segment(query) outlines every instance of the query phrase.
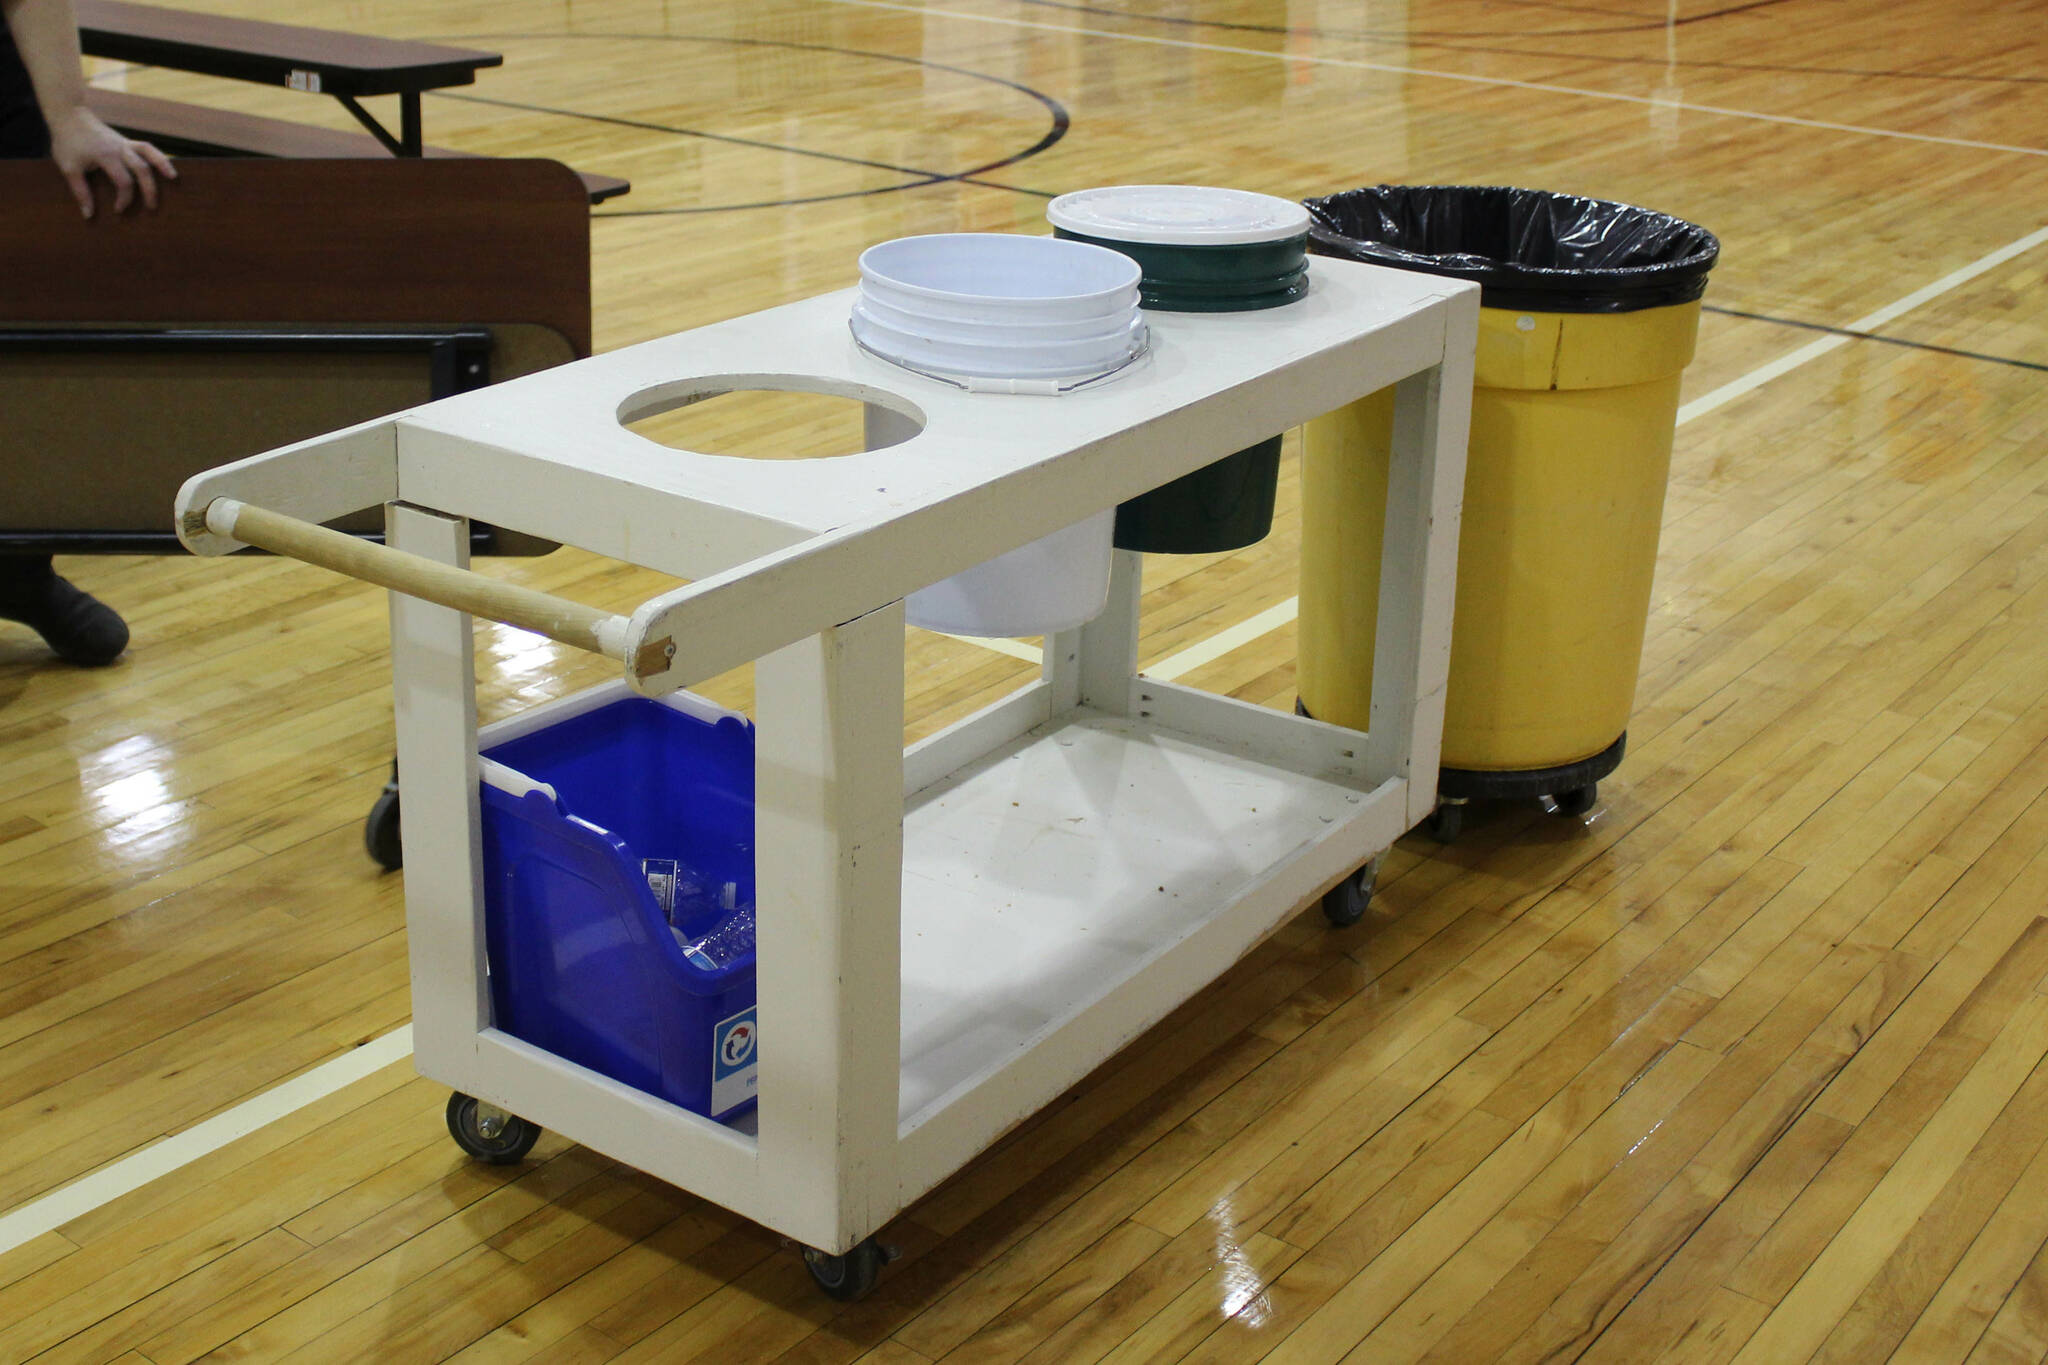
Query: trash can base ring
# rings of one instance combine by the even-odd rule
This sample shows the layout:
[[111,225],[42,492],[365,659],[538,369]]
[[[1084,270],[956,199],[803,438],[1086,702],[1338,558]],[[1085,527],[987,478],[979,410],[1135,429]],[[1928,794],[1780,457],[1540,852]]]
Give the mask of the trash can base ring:
[[1627,737],[1625,731],[1612,745],[1587,759],[1547,768],[1509,771],[1489,771],[1441,768],[1438,779],[1439,796],[1461,799],[1522,800],[1560,793],[1594,784],[1617,769],[1624,755]]

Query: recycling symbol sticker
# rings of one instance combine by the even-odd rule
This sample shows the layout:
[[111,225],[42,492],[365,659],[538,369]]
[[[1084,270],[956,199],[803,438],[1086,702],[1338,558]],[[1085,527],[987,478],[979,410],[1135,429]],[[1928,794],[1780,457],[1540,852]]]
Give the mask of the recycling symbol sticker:
[[758,1034],[756,1011],[750,1008],[719,1023],[714,1032],[714,1079],[722,1079],[752,1065],[756,1058]]

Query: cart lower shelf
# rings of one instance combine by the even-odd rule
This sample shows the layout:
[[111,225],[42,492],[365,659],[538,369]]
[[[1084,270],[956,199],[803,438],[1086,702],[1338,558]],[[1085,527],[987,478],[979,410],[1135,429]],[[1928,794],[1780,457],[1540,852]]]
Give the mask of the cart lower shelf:
[[[914,1130],[928,1112],[1010,1063],[1070,1018],[1119,992],[1141,970],[1241,903],[1280,868],[1359,818],[1368,794],[1358,786],[1283,769],[1210,741],[1137,720],[1080,710],[1063,716],[913,796],[905,814],[902,951],[902,1125]],[[1345,855],[1356,866],[1380,850],[1360,842]],[[1245,947],[1272,925],[1269,921],[1245,928]],[[1102,1060],[1073,1058],[1076,1078]],[[1318,888],[1304,884],[1295,903]]]
[[[733,1124],[715,1123],[485,1027],[446,1054],[419,1052],[424,1073],[827,1251],[852,1246],[1213,981],[1285,918],[1388,846],[1405,826],[1407,784],[1393,779],[1371,787],[1345,773],[1357,735],[1225,700],[1147,684],[1146,700],[1187,728],[1081,708],[1063,713],[924,786],[904,803],[899,1060],[894,1150],[860,1222],[822,1222],[776,1178],[777,1117],[802,1108],[776,1089],[777,1013],[763,995],[760,1110]],[[1261,742],[1270,722],[1310,736],[1291,750]],[[1206,717],[1232,740],[1193,734]]]

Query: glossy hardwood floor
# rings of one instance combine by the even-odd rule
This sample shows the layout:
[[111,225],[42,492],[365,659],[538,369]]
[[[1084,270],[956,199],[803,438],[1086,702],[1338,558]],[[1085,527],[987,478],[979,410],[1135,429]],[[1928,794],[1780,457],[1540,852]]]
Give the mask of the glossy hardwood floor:
[[[2032,4],[1423,0],[764,0],[742,4],[306,0],[293,20],[502,50],[505,67],[426,103],[431,141],[630,176],[635,192],[593,214],[597,340],[609,348],[850,283],[860,247],[920,230],[1040,231],[1049,194],[1111,182],[1206,181],[1300,197],[1373,182],[1510,183],[1624,199],[1699,221],[1723,240],[1681,425],[1629,754],[1585,819],[1481,805],[1452,845],[1411,834],[1390,854],[1367,922],[1334,932],[1309,908],[1219,982],[887,1228],[902,1256],[866,1302],[833,1304],[774,1235],[551,1135],[520,1168],[473,1166],[446,1137],[441,1092],[399,1060],[304,1105],[280,1084],[400,1030],[409,1017],[401,879],[363,856],[361,826],[392,752],[383,596],[320,571],[259,559],[69,559],[62,568],[128,614],[135,645],[111,670],[68,670],[23,630],[0,623],[0,1214],[163,1157],[159,1138],[197,1131],[202,1154],[125,1193],[85,1197],[53,1231],[0,1238],[0,1360],[731,1361],[2038,1361],[2048,1355],[2048,294],[2048,28]],[[1280,708],[1292,705],[1297,500],[1292,443],[1275,535],[1252,551],[1148,564],[1144,658],[1166,661],[1266,611],[1278,624],[1189,669],[1187,681]],[[1033,675],[1029,659],[914,631],[906,648],[909,733],[925,734]],[[608,669],[512,630],[483,626],[477,656],[486,719],[586,686]],[[681,443],[849,442],[847,414],[740,404],[649,428]],[[570,551],[489,571],[618,610],[662,586],[651,575]],[[349,126],[314,98],[151,72],[100,70],[104,83]],[[186,0],[192,7],[280,18],[255,0]],[[706,690],[745,706],[743,673]]]

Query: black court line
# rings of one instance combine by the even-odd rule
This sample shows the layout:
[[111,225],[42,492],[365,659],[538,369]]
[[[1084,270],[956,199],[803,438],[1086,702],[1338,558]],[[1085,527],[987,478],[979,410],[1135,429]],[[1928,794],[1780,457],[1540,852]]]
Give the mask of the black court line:
[[1750,320],[1881,343],[2040,372],[2048,372],[2048,363],[2033,362],[2010,357],[1970,351],[1881,334],[1774,316],[1713,305],[1703,305],[1703,311]]
[[939,171],[702,130],[444,90],[425,92],[435,98],[506,108],[752,148],[880,170],[909,177],[902,183],[814,196],[743,203],[676,208],[593,211],[592,218],[674,216],[805,205],[900,192],[936,184],[960,183],[1050,198],[1037,192],[978,179],[988,172],[1025,161],[1061,141],[1072,124],[1063,104],[1038,90],[1006,78],[921,58],[820,44],[700,35],[579,33],[575,34],[467,34],[463,41],[478,41],[590,39],[620,42],[672,41],[783,49],[871,59],[941,71],[1013,90],[1038,102],[1049,114],[1049,128],[1034,144],[1019,151],[957,172]]
[[[1017,0],[1020,4],[1130,20],[1197,28],[1282,35],[1408,43],[1420,39],[1428,40],[1572,37],[1661,31],[1667,28],[1708,22],[1755,10],[1779,7],[1795,0],[1756,0],[1674,19],[1649,20],[1591,28],[1518,30],[1353,30],[1201,19],[1184,16],[1145,14],[1072,0]],[[1594,13],[1608,13],[1612,11],[1590,10]],[[1566,7],[1536,6],[1545,9]]]
[[1519,33],[1507,31],[1385,31],[1333,29],[1195,19],[1179,16],[1150,15],[1067,0],[1017,0],[1023,4],[1138,22],[1270,35],[1396,44],[1444,51],[1591,62],[1614,66],[1673,66],[1680,70],[1719,70],[1757,73],[1935,81],[1965,84],[2028,85],[2048,83],[2048,76],[2001,76],[1960,73],[1832,67],[1686,59],[1674,63],[1666,58],[1578,51],[1560,51],[1518,46],[1489,46],[1479,40],[1597,36],[1656,31],[1716,20],[1794,2],[1790,0],[1759,0],[1671,20],[1589,29],[1547,29]]
[[1049,191],[1013,185],[971,177],[960,177],[960,183],[970,184],[982,188],[988,188],[1048,200],[1058,197],[1062,191]]
[[[881,170],[918,178],[921,182],[930,183],[958,179],[1009,164],[1029,153],[1023,153],[964,172],[948,173],[791,145],[696,129],[476,95],[431,92],[444,99],[550,115],[751,148]],[[856,193],[882,192],[871,190]]]

